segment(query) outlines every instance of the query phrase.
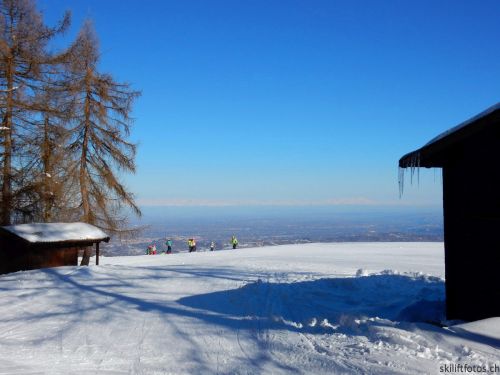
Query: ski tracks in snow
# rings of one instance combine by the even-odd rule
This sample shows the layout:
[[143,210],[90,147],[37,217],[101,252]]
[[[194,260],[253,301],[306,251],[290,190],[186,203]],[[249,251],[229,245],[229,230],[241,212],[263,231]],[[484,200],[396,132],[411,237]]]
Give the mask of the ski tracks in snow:
[[[1,276],[3,303],[0,307],[0,374],[165,374],[263,374],[403,374],[437,373],[441,364],[458,363],[482,364],[497,361],[499,348],[480,336],[458,330],[454,332],[424,323],[414,323],[398,317],[399,310],[439,292],[440,282],[412,274],[415,268],[433,275],[442,275],[432,264],[442,263],[442,245],[385,244],[323,245],[317,244],[201,254],[180,254],[170,257],[131,257],[103,260],[102,267],[68,268],[24,272]],[[359,266],[369,271],[356,273]],[[382,272],[388,267],[399,272]]]
[[[246,313],[244,314],[249,328],[244,330],[240,328],[237,331],[238,344],[242,353],[249,361],[255,369],[259,370],[272,368],[274,373],[295,373],[300,372],[297,367],[290,367],[291,357],[296,356],[296,354],[287,349],[289,342],[289,332],[280,328],[283,322],[282,316],[285,309],[289,309],[281,301],[284,296],[277,295],[273,290],[270,284],[277,283],[291,282],[287,273],[275,273],[268,275],[263,281],[261,277],[249,285],[254,293],[250,297],[247,290],[244,296],[241,300],[245,301],[244,308]],[[244,344],[254,343],[255,346],[249,350],[244,348]],[[252,339],[240,340],[240,335],[248,335]]]

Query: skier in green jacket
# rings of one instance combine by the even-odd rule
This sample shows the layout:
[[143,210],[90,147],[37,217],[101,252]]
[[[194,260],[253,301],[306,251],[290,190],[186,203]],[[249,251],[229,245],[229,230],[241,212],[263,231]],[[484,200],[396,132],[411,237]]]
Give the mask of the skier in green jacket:
[[196,243],[195,239],[191,238],[188,241],[189,252],[195,252],[196,250]]
[[233,249],[236,249],[238,245],[238,241],[237,238],[233,235],[231,239],[231,242]]

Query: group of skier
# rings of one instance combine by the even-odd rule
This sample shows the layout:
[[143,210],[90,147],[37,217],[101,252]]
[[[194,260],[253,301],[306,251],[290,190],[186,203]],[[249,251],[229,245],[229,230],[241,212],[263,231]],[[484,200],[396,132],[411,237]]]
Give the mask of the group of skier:
[[[193,238],[189,238],[187,242],[188,248],[190,253],[196,251],[196,240]],[[167,239],[165,243],[167,250],[163,253],[167,254],[171,254],[172,252],[173,243],[171,239]],[[149,255],[156,255],[157,253],[156,245],[152,244],[147,247],[146,254]],[[233,235],[230,240],[233,249],[236,249],[238,245],[237,237]],[[215,243],[213,240],[210,245],[210,251],[215,251]]]
[[146,253],[148,255],[156,255],[157,253],[156,245],[154,243],[153,245],[149,245],[147,248]]

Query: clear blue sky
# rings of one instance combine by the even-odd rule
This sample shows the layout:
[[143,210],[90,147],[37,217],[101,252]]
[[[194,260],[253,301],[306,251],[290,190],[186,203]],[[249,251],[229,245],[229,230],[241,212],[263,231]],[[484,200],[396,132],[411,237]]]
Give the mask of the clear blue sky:
[[453,0],[444,1],[269,1],[203,1],[45,0],[37,2],[50,25],[67,9],[73,10],[73,24],[66,38],[73,39],[86,16],[92,18],[100,39],[102,55],[101,69],[143,91],[134,108],[135,123],[132,139],[139,143],[136,175],[123,177],[141,204],[187,203],[198,204],[316,204],[357,203],[440,206],[442,198],[440,172],[422,171],[419,187],[406,184],[405,193],[399,200],[397,178],[397,161],[402,155],[419,147],[441,132],[467,119],[500,100],[500,0],[467,1]]

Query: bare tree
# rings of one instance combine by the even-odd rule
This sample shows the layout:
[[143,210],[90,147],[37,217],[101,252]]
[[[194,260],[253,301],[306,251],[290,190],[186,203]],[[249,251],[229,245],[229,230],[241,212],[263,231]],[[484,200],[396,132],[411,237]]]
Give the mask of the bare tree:
[[34,212],[36,221],[50,222],[55,220],[60,221],[73,221],[78,220],[78,204],[76,199],[78,186],[75,177],[71,172],[74,168],[74,162],[67,154],[67,147],[70,137],[68,125],[72,118],[73,103],[68,93],[69,85],[58,77],[59,81],[53,82],[47,77],[47,84],[38,101],[43,107],[38,124],[37,137],[31,143],[35,149],[33,157],[35,164],[35,169],[32,174],[37,196]]
[[[129,207],[139,216],[140,211],[134,200],[133,196],[120,181],[118,172],[135,172],[135,161],[136,145],[126,140],[130,132],[132,103],[141,93],[132,90],[129,84],[116,82],[111,75],[100,73],[97,68],[99,58],[98,41],[91,23],[87,20],[72,47],[71,75],[72,91],[75,98],[75,115],[71,132],[74,136],[70,144],[69,149],[78,162],[75,166],[79,182],[81,205],[81,220],[112,232],[124,230],[125,216],[122,208]],[[88,252],[81,263],[87,262]]]
[[36,100],[37,92],[41,90],[44,84],[43,80],[49,72],[48,67],[57,62],[58,57],[49,54],[46,50],[47,43],[55,36],[66,29],[70,21],[69,13],[66,13],[58,25],[52,28],[44,25],[41,14],[37,11],[33,0],[1,0],[0,5],[0,74],[1,132],[1,178],[0,225],[7,225],[11,223],[16,210],[23,214],[27,214],[23,210],[31,204],[29,197],[31,195],[28,170],[32,167],[31,154],[33,150],[26,141],[35,130],[35,118],[39,116],[42,108]]

